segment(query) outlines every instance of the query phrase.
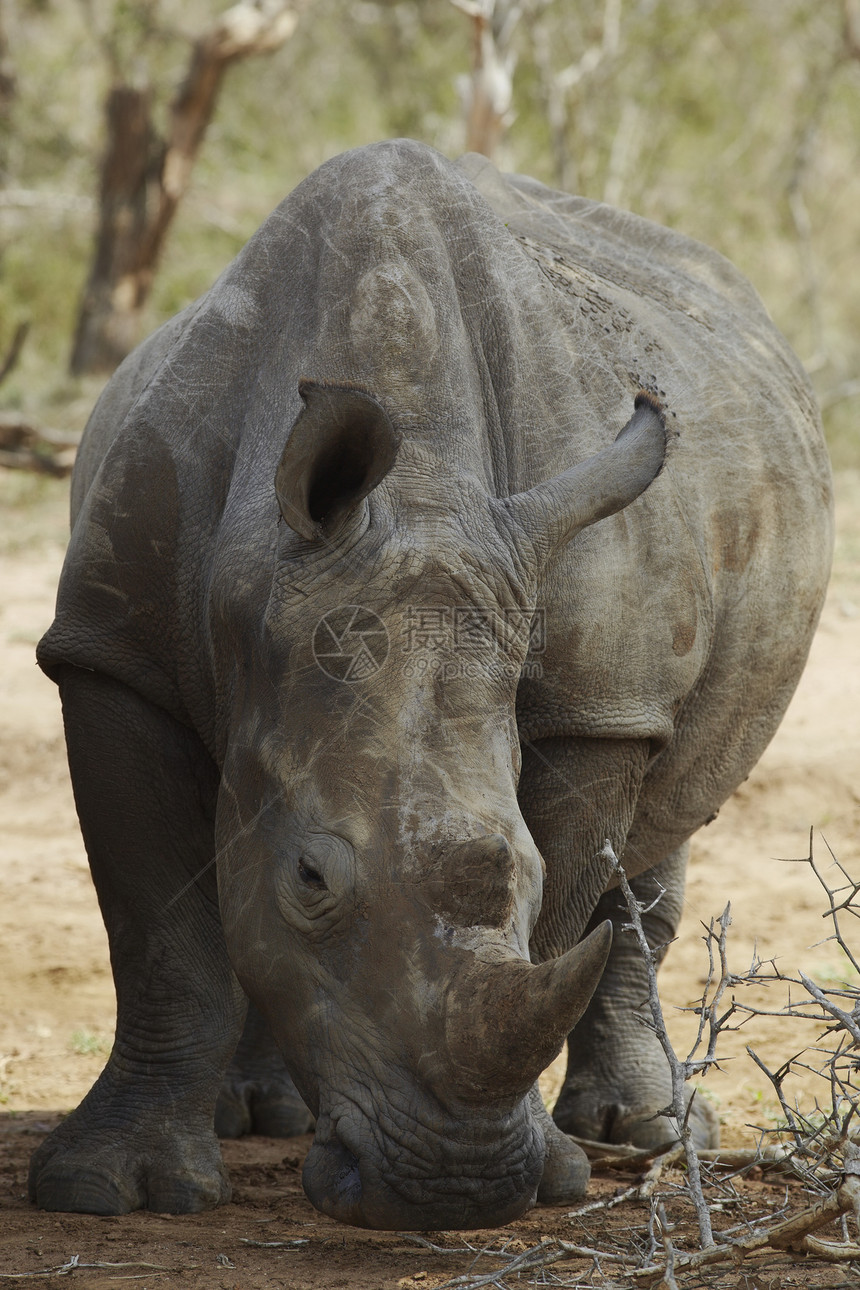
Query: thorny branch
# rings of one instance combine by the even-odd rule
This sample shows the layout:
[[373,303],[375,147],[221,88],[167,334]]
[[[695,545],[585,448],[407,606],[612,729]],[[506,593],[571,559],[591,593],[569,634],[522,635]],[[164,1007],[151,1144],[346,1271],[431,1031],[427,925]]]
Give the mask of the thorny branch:
[[[706,1248],[714,1244],[710,1213],[702,1188],[700,1167],[689,1121],[689,1103],[685,1096],[686,1082],[694,1072],[701,1069],[701,1063],[690,1060],[683,1062],[677,1056],[668,1035],[657,986],[657,951],[649,945],[642,921],[643,909],[629,885],[625,871],[607,839],[602,856],[609,859],[614,869],[627,905],[633,931],[648,969],[649,1003],[654,1031],[662,1046],[670,1068],[672,1088],[672,1112],[686,1159],[690,1195],[696,1211],[702,1248]],[[724,916],[728,923],[728,907]]]
[[[141,1261],[123,1262],[81,1262],[80,1256],[75,1254],[64,1264],[32,1272],[14,1273],[0,1273],[0,1280],[20,1280],[69,1275],[77,1270],[98,1269],[107,1269],[112,1270],[138,1268],[160,1271],[169,1271],[174,1270],[165,1265]],[[182,1271],[196,1269],[198,1264],[187,1265]]]
[[[484,1286],[509,1287],[521,1282],[521,1273],[540,1269],[541,1284],[666,1288],[702,1284],[709,1270],[781,1254],[841,1264],[854,1275],[860,1272],[860,1243],[849,1235],[848,1218],[860,1228],[860,1141],[857,1076],[860,1065],[860,985],[844,983],[824,987],[800,971],[793,977],[755,956],[748,971],[737,976],[729,970],[727,944],[731,908],[704,930],[710,965],[700,1005],[697,1038],[686,1061],[679,1060],[669,1040],[656,991],[656,964],[659,950],[646,945],[640,907],[615,857],[611,855],[628,905],[631,923],[649,968],[651,1022],[671,1065],[674,1115],[682,1145],[669,1145],[658,1153],[598,1143],[582,1143],[596,1169],[636,1173],[647,1167],[639,1181],[613,1197],[587,1203],[566,1215],[571,1221],[637,1201],[650,1203],[647,1240],[625,1250],[607,1240],[597,1245],[547,1239],[527,1250],[483,1249],[467,1244],[447,1250],[413,1234],[409,1237],[437,1253],[474,1253],[470,1272],[442,1283],[451,1290],[475,1290]],[[810,1065],[810,1050],[804,1049],[772,1072],[754,1051],[747,1049],[776,1091],[785,1123],[776,1130],[763,1130],[757,1150],[688,1151],[689,1130],[684,1081],[717,1065],[720,1035],[763,1014],[821,1023],[825,1030],[813,1052],[820,1059],[817,1066]],[[730,1179],[752,1168],[783,1172],[800,1178],[811,1195],[809,1204],[792,1215],[785,1206],[752,1221],[743,1214],[743,1201]],[[810,838],[809,866],[824,891],[834,941],[859,979],[860,967],[843,934],[839,918],[860,917],[860,888],[833,856],[839,886],[832,887],[815,862]],[[687,1163],[686,1190],[691,1194],[700,1220],[700,1249],[684,1252],[675,1241],[666,1208],[678,1188],[666,1176],[684,1157]],[[830,1109],[825,1111],[819,1101],[810,1115],[793,1106],[783,1088],[792,1070],[813,1070],[827,1081]],[[778,982],[795,988],[785,1008],[768,1011],[738,1000],[739,989]],[[737,1210],[743,1221],[715,1233],[710,1218],[724,1208]],[[841,1239],[825,1237],[822,1229],[841,1223]],[[478,1271],[476,1264],[482,1257],[494,1260],[495,1271]],[[707,1036],[706,1055],[696,1056]]]

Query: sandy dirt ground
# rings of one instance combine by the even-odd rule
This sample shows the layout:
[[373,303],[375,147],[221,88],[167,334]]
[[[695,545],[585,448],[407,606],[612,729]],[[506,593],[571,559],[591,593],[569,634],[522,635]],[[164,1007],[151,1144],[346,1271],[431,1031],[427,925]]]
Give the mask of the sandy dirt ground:
[[[459,1255],[437,1255],[400,1237],[346,1230],[316,1215],[301,1195],[298,1166],[308,1143],[253,1139],[224,1145],[235,1186],[234,1203],[210,1214],[179,1218],[141,1214],[115,1219],[39,1214],[24,1199],[27,1155],[50,1125],[79,1101],[101,1069],[112,1040],[113,998],[105,937],[79,834],[67,773],[56,690],[35,667],[32,648],[50,620],[64,545],[67,484],[0,472],[0,1081],[0,1276],[61,1267],[71,1259],[114,1266],[73,1271],[78,1286],[135,1278],[141,1285],[430,1287],[465,1271],[471,1260],[461,1238],[437,1236],[436,1244],[457,1248]],[[834,874],[828,848],[860,879],[860,471],[838,477],[838,542],[834,578],[809,665],[782,728],[752,776],[694,842],[684,922],[660,976],[675,1045],[685,1046],[695,1025],[680,1009],[700,996],[708,968],[700,929],[731,900],[730,962],[740,972],[754,954],[829,982],[846,970],[821,913],[826,904],[808,865],[783,863],[808,855],[810,830],[821,869]],[[755,1126],[771,1127],[777,1110],[770,1085],[744,1052],[748,1042],[773,1066],[815,1038],[784,1019],[757,1020],[722,1043],[723,1070],[709,1074],[704,1088],[722,1119],[724,1142],[752,1142]],[[532,1245],[543,1233],[583,1241],[598,1220],[576,1233],[564,1213],[543,1209],[507,1229],[505,1239]],[[810,1285],[787,1264],[767,1285]],[[598,1176],[595,1187],[607,1195],[616,1184]],[[813,1097],[815,1080],[808,1078],[798,1092]],[[479,1242],[488,1247],[503,1236],[484,1233]],[[820,1285],[850,1284],[835,1273]],[[251,1242],[274,1240],[292,1244],[265,1247]]]

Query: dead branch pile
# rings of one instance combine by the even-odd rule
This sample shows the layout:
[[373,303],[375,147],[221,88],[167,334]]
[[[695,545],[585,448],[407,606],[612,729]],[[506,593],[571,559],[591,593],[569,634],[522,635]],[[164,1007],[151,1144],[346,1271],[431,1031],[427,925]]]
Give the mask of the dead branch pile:
[[[783,1259],[790,1274],[801,1260],[805,1270],[798,1284],[810,1283],[812,1268],[839,1265],[840,1286],[860,1285],[860,1129],[857,1112],[860,1081],[860,964],[844,931],[852,919],[860,918],[860,886],[835,859],[826,874],[815,861],[811,835],[809,856],[794,862],[807,864],[825,893],[831,940],[844,955],[847,980],[824,987],[800,972],[793,976],[755,956],[749,970],[735,975],[729,967],[730,906],[704,930],[709,963],[706,986],[697,1007],[698,1033],[690,1055],[682,1061],[672,1049],[657,993],[656,968],[662,947],[649,947],[643,929],[641,907],[628,884],[622,867],[607,844],[631,918],[625,930],[636,937],[649,968],[649,1017],[643,1021],[657,1034],[669,1060],[673,1085],[672,1105],[661,1111],[677,1129],[677,1140],[658,1155],[630,1147],[580,1141],[597,1174],[608,1170],[637,1175],[637,1180],[610,1198],[588,1202],[567,1215],[571,1223],[637,1203],[648,1205],[647,1225],[632,1216],[625,1243],[607,1232],[592,1243],[547,1238],[531,1248],[510,1248],[511,1243],[483,1248],[465,1240],[450,1249],[413,1234],[401,1234],[437,1254],[474,1253],[471,1271],[436,1285],[436,1290],[474,1290],[487,1285],[503,1290],[525,1285],[632,1290],[636,1287],[758,1286],[784,1284],[773,1276],[776,1262]],[[689,1129],[685,1082],[718,1066],[720,1037],[759,1016],[778,1016],[790,1023],[813,1020],[822,1028],[813,1048],[806,1046],[772,1072],[750,1045],[746,1050],[773,1086],[783,1115],[777,1128],[760,1128],[758,1146],[747,1150],[696,1151]],[[745,1176],[765,1173],[786,1178],[785,1201],[757,1218],[748,1213],[749,1202],[738,1188]],[[822,1094],[811,1108],[803,1109],[786,1094],[787,1077],[796,1070],[813,1071],[822,1079]],[[745,988],[777,984],[790,989],[786,1006],[772,1011],[744,1002]],[[695,1213],[699,1248],[682,1248],[677,1234],[684,1205]],[[741,1222],[720,1227],[724,1214],[741,1215]]]

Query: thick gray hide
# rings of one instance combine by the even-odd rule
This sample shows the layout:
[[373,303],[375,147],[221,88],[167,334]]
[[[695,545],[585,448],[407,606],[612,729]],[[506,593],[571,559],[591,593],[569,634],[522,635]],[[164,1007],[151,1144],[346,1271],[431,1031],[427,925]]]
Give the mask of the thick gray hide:
[[[651,924],[655,944],[673,935],[683,888],[684,843],[747,775],[775,730],[804,664],[826,586],[831,544],[830,478],[813,398],[804,374],[749,285],[716,253],[638,218],[498,172],[478,156],[453,164],[424,146],[401,140],[328,161],[280,206],[205,297],[149,339],[119,370],[93,413],[73,480],[73,533],[53,625],[39,646],[39,663],[61,686],[79,812],[108,928],[119,999],[118,1043],[102,1081],[35,1157],[30,1187],[37,1202],[53,1209],[196,1209],[228,1195],[211,1132],[213,1102],[242,1025],[244,989],[265,1017],[318,1124],[304,1185],[317,1206],[347,1221],[383,1227],[482,1227],[511,1219],[534,1199],[581,1195],[587,1171],[527,1090],[587,1005],[617,925],[606,974],[575,1034],[557,1121],[568,1131],[641,1141],[665,1135],[666,1074],[632,1015],[644,994],[600,852],[608,836],[644,891],[655,868],[668,891]],[[314,661],[313,638],[321,617],[346,604],[372,611],[388,631],[388,659],[361,682],[332,680]],[[463,609],[480,610],[497,635],[467,676],[450,633]],[[545,651],[528,659],[517,621],[545,611]],[[642,387],[663,403],[670,444],[662,473],[663,430],[655,399],[646,398],[631,428],[608,454]],[[417,609],[431,609],[441,638],[412,651]]]

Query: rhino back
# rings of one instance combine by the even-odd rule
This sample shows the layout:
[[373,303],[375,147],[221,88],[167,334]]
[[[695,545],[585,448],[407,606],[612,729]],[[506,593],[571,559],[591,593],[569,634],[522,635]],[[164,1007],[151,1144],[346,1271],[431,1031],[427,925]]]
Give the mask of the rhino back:
[[659,390],[681,435],[664,475],[633,506],[581,534],[545,572],[540,591],[549,630],[541,677],[521,685],[519,712],[524,737],[563,733],[639,735],[665,747],[715,665],[715,647],[731,615],[724,684],[753,658],[743,639],[772,643],[774,615],[782,614],[805,657],[828,542],[821,504],[828,476],[809,385],[751,289],[720,257],[667,230],[516,177],[505,180],[484,162],[457,167],[423,146],[403,141],[363,149],[327,163],[284,201],[207,295],[128,360],[105,392],[88,431],[74,485],[76,520],[54,623],[39,649],[46,670],[64,660],[107,671],[197,728],[214,752],[232,674],[252,650],[276,563],[278,512],[272,479],[287,435],[299,408],[299,378],[354,382],[373,392],[414,450],[502,496],[551,477],[610,442],[627,416],[632,393],[642,384]]
[[579,421],[610,427],[637,384],[658,391],[678,435],[667,468],[633,505],[581,533],[546,571],[541,591],[547,614],[547,646],[539,679],[524,678],[518,701],[522,736],[648,737],[656,750],[631,840],[644,865],[678,844],[707,819],[750,771],[775,730],[802,671],[818,617],[832,552],[832,501],[829,466],[815,400],[807,376],[749,283],[722,256],[690,239],[630,214],[550,190],[523,176],[500,176],[483,158],[467,158],[462,163],[541,274],[567,347]]

